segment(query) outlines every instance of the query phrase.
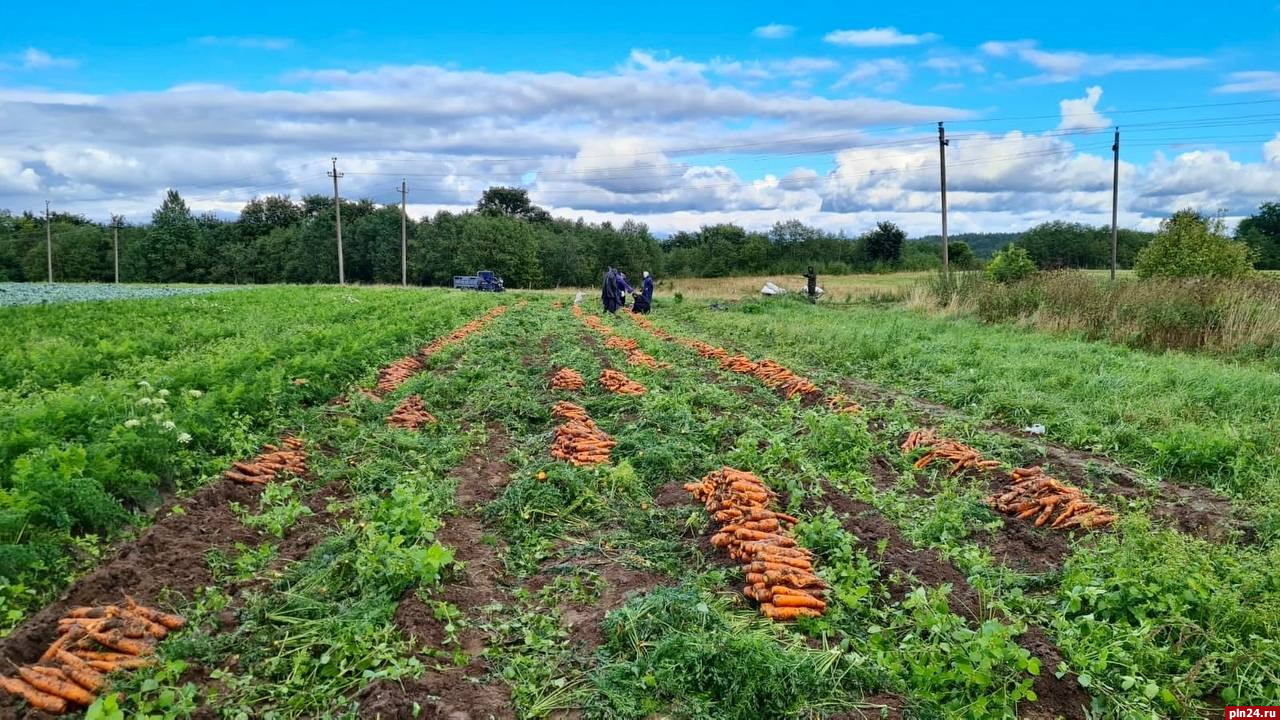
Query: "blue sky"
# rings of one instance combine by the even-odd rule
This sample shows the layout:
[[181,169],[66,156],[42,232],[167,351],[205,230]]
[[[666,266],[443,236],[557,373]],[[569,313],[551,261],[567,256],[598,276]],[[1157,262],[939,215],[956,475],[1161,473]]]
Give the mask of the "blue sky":
[[1280,191],[1280,2],[1219,3],[1210,14],[1202,3],[904,3],[858,7],[833,3],[555,3],[355,5],[347,3],[60,4],[55,15],[31,5],[9,7],[0,48],[0,208],[36,209],[46,200],[95,218],[118,212],[144,219],[166,187],[176,187],[199,209],[231,214],[253,194],[324,192],[327,158],[339,155],[347,194],[394,200],[391,188],[407,175],[415,214],[468,206],[489,183],[520,184],[557,213],[597,220],[639,217],[661,232],[730,220],[759,228],[790,217],[856,233],[878,219],[894,219],[916,234],[937,231],[936,120],[948,124],[953,229],[1008,231],[1053,218],[1102,223],[1109,212],[1111,125],[1123,126],[1122,222],[1148,228],[1170,210],[1189,205],[1238,217]]

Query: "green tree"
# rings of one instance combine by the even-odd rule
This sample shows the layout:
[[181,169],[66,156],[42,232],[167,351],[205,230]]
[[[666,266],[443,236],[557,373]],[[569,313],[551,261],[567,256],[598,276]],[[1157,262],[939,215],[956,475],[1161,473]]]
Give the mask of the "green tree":
[[1234,278],[1252,273],[1252,260],[1249,246],[1226,236],[1222,218],[1212,218],[1190,209],[1177,211],[1162,223],[1152,242],[1139,252],[1135,265],[1135,271],[1139,277],[1203,277]]
[[1027,250],[1028,254],[1038,267],[1047,269],[1066,268],[1097,268],[1108,267],[1110,262],[1110,228],[1093,227],[1079,223],[1070,223],[1062,221],[1051,221],[1036,226],[1023,233],[1016,244]]
[[1280,269],[1280,202],[1268,202],[1262,204],[1254,215],[1244,218],[1238,225],[1235,236],[1236,240],[1243,242],[1253,250],[1256,258],[1256,267],[1269,270]]
[[949,261],[954,268],[961,270],[971,270],[977,267],[977,258],[973,251],[967,243],[963,241],[957,241],[948,243],[948,251]]
[[476,211],[484,215],[509,217],[532,221],[544,221],[549,219],[549,214],[543,209],[532,204],[525,189],[516,187],[494,186],[485,190],[477,204]]
[[892,222],[882,221],[873,229],[865,233],[861,239],[866,249],[867,258],[873,263],[897,264],[901,261],[903,245],[906,241],[906,233]]
[[130,258],[137,278],[148,282],[170,282],[191,281],[191,262],[198,231],[196,221],[185,202],[176,190],[169,189],[159,208],[153,213],[151,226],[147,229],[143,242],[135,244],[131,249]]
[[997,282],[1006,284],[1013,283],[1031,276],[1037,271],[1036,265],[1024,247],[1011,244],[1004,249],[996,253],[987,267],[986,272],[991,279]]

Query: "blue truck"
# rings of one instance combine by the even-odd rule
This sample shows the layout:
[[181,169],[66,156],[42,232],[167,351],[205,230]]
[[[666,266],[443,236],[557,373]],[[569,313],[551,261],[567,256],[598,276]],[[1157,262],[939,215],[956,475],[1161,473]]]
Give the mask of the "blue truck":
[[474,276],[453,276],[453,289],[463,289],[487,292],[504,292],[504,286],[502,278],[487,270],[481,270]]

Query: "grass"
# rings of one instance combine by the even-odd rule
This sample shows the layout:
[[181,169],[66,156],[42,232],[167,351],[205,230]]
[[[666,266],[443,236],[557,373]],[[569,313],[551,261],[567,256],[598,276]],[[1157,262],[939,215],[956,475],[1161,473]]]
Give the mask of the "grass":
[[[1038,680],[1058,674],[1086,686],[1095,719],[1193,718],[1227,699],[1259,703],[1280,693],[1275,533],[1263,532],[1253,545],[1199,541],[1151,521],[1141,502],[1122,505],[1125,520],[1116,531],[1075,541],[1063,568],[1021,572],[1000,564],[986,539],[1011,521],[986,509],[981,482],[912,468],[897,439],[915,423],[905,408],[872,403],[852,417],[786,400],[682,346],[657,340],[623,318],[604,321],[670,368],[633,367],[545,294],[507,294],[502,301],[530,298],[469,339],[432,357],[426,370],[380,401],[353,394],[345,411],[297,402],[279,406],[269,427],[296,427],[315,452],[309,478],[276,484],[238,515],[257,539],[203,557],[218,583],[192,597],[169,599],[192,622],[162,646],[160,665],[116,679],[122,697],[106,696],[87,716],[183,718],[204,707],[221,717],[355,718],[370,686],[409,686],[438,666],[481,665],[476,684],[504,686],[517,717],[822,718],[885,704],[902,705],[908,718],[1005,718],[1033,713]],[[1045,421],[1055,439],[1136,463],[1143,474],[1222,487],[1266,521],[1277,464],[1264,431],[1276,416],[1274,380],[1258,369],[1179,355],[1156,355],[1017,329],[872,307],[753,301],[715,310],[688,300],[660,307],[653,320],[668,330],[781,361],[830,388],[852,374],[953,405],[957,412],[941,429],[1002,460],[1018,456],[1016,441],[982,430],[983,422]],[[741,594],[742,572],[699,548],[710,522],[698,506],[659,504],[655,499],[723,464],[753,471],[782,494],[831,591],[826,616],[790,625],[768,623]],[[979,592],[983,609],[970,621],[952,606],[954,592],[906,577],[904,594],[890,593],[901,570],[885,562],[885,548],[848,531],[830,492],[856,497],[896,526],[909,543],[948,559]],[[550,458],[551,404],[560,398],[579,402],[618,443],[609,466],[576,468]],[[466,607],[445,607],[445,590],[462,578],[442,531],[463,518],[484,525],[479,542],[493,548],[497,589]],[[454,470],[497,426],[511,442],[496,499],[474,511],[458,506]],[[381,338],[380,363],[479,314],[485,302],[423,320],[420,295],[390,294],[395,319],[416,328],[412,344]],[[424,647],[404,635],[395,613],[405,593],[417,593],[448,627],[439,647]],[[440,420],[416,433],[386,427],[385,415],[411,392]],[[1030,624],[1044,628],[1063,652],[1063,667],[1044,667],[1023,645]],[[639,398],[610,395],[593,381],[609,363],[649,388]],[[325,523],[319,540],[298,560],[283,563],[279,552],[316,520]],[[556,393],[546,386],[549,369],[577,368],[589,382],[580,393]],[[337,486],[350,495],[321,519],[302,513],[302,503]],[[578,634],[583,613],[608,600],[613,611],[588,616],[602,643],[589,649]],[[625,598],[611,582],[626,572],[652,579]],[[892,486],[872,482],[871,463],[884,463],[902,478]],[[464,630],[483,639],[478,659],[457,643]],[[371,382],[369,366],[334,385]],[[1213,430],[1226,427],[1233,442],[1221,442]]]

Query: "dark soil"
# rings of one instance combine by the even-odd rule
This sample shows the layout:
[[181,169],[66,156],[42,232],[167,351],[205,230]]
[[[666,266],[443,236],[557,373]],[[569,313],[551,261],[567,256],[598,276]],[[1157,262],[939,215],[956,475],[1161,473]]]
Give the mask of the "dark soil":
[[864,697],[858,702],[859,708],[841,712],[835,715],[826,716],[826,720],[904,720],[904,702],[901,697],[887,693],[879,693],[874,695]]
[[[413,643],[422,660],[434,668],[416,680],[401,682],[382,680],[372,683],[358,694],[360,718],[387,720],[403,718],[462,720],[482,720],[514,717],[508,688],[502,681],[491,679],[492,671],[484,656],[488,641],[485,633],[474,625],[483,607],[508,596],[499,557],[500,543],[487,533],[474,508],[497,497],[509,479],[511,468],[504,462],[511,442],[501,424],[489,423],[487,445],[467,457],[451,474],[458,479],[457,500],[464,514],[447,519],[435,539],[452,550],[461,570],[445,580],[434,598],[449,603],[465,617],[455,637],[447,637],[443,624],[412,588],[403,595],[394,617],[397,626]],[[450,655],[457,650],[466,654],[466,665],[452,665]],[[435,658],[426,656],[430,650],[438,651]],[[422,711],[414,715],[415,705]]]
[[561,622],[570,632],[570,639],[587,653],[593,651],[603,643],[602,622],[608,613],[624,604],[629,598],[672,583],[672,579],[663,575],[631,568],[613,561],[607,561],[591,567],[603,578],[604,586],[597,601],[589,605],[567,604],[561,606]]
[[[892,600],[899,601],[916,585],[935,586],[949,583],[952,588],[948,601],[952,611],[972,622],[980,622],[988,614],[980,605],[980,597],[964,576],[934,550],[914,548],[872,505],[843,495],[827,484],[825,501],[842,516],[845,529],[859,539],[870,553],[876,553],[880,542],[885,542],[885,552],[877,558],[888,573],[888,589]],[[1023,710],[1023,718],[1050,720],[1059,717],[1075,720],[1085,718],[1082,709],[1090,705],[1089,697],[1079,685],[1073,673],[1059,679],[1053,674],[1063,658],[1047,635],[1038,627],[1030,626],[1018,640],[1021,645],[1039,659],[1042,670],[1032,686],[1038,697],[1037,702]]]
[[682,483],[673,481],[660,486],[654,492],[654,503],[657,507],[665,509],[686,506],[699,507],[697,500],[685,490]]

